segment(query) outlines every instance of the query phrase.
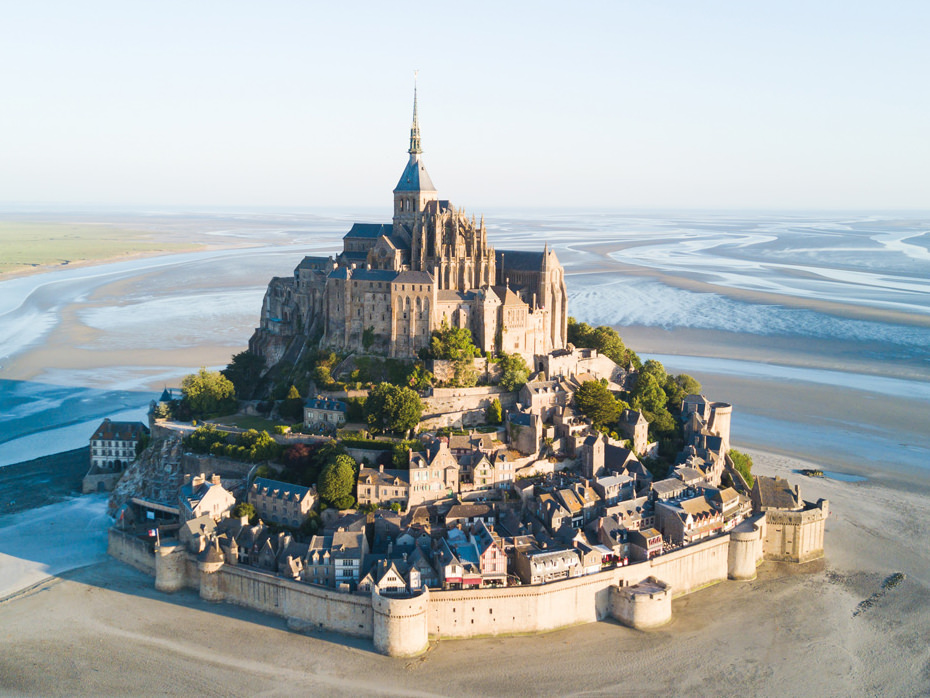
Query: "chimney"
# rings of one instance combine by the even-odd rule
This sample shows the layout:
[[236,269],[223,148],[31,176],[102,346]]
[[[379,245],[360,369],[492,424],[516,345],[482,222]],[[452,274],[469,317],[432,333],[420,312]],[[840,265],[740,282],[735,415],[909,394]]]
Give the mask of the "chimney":
[[185,473],[182,476],[181,486],[186,485],[190,483],[191,481],[191,476],[189,473]]
[[221,479],[219,475],[219,474],[214,473],[211,479],[211,483],[214,485],[220,485],[221,483]]
[[382,473],[384,472],[384,464],[382,463],[383,464],[379,464],[379,472]]
[[195,488],[201,486],[205,481],[205,476],[203,472],[198,475],[194,476],[191,482],[192,487]]

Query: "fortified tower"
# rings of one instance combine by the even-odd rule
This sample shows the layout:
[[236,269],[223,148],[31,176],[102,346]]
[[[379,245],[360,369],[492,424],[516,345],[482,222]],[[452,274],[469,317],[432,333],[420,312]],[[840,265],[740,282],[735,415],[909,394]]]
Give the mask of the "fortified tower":
[[428,648],[428,616],[429,592],[426,587],[414,595],[403,595],[395,597],[382,595],[376,584],[372,588],[373,632],[374,647],[381,653],[395,657],[406,657],[418,655]]

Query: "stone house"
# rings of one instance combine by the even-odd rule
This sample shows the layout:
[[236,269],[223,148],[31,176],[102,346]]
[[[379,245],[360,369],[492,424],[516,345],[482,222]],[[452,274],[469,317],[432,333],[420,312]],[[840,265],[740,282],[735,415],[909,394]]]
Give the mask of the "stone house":
[[641,561],[650,559],[661,553],[663,549],[663,538],[661,533],[653,527],[640,530],[632,531],[628,532],[629,549],[631,558],[636,561]]
[[342,426],[346,421],[347,405],[343,401],[319,397],[306,400],[303,421],[305,427],[310,428],[324,426],[332,428]]
[[703,494],[684,499],[660,501],[655,504],[657,526],[665,539],[675,544],[688,544],[716,534],[722,531],[724,524],[723,515]]
[[514,570],[524,584],[543,584],[573,577],[581,576],[583,572],[579,555],[575,549],[536,549],[517,550],[514,557]]
[[592,485],[594,489],[600,496],[604,505],[608,506],[623,500],[632,498],[635,491],[634,486],[635,482],[633,478],[627,475],[613,474],[593,480]]
[[377,469],[361,467],[359,473],[357,484],[357,498],[359,505],[377,505],[399,503],[405,510],[408,506],[410,486],[409,481],[410,474],[408,470],[386,469],[382,465]]
[[181,521],[187,521],[205,515],[209,515],[216,519],[226,516],[236,503],[235,497],[222,486],[219,475],[214,474],[210,480],[206,480],[202,472],[183,484],[179,491],[179,510]]
[[98,427],[90,438],[90,466],[82,482],[82,493],[110,491],[114,488],[122,475],[124,468],[134,461],[139,443],[148,433],[148,428],[140,422],[114,422],[106,418]]
[[459,491],[459,475],[460,467],[445,441],[437,439],[428,445],[424,452],[411,452],[409,456],[409,493],[408,506],[412,507],[446,498]]
[[291,484],[265,478],[256,477],[248,492],[247,501],[255,507],[257,513],[263,520],[282,525],[294,527],[300,526],[319,500],[315,488]]
[[483,521],[480,521],[471,528],[470,541],[477,551],[479,567],[481,572],[483,585],[505,585],[507,577],[507,558],[497,538]]

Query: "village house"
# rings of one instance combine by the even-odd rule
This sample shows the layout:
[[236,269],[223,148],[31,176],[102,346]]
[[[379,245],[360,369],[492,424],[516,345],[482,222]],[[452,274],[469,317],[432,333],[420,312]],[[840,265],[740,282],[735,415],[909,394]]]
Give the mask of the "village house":
[[372,504],[381,505],[400,504],[402,508],[406,509],[408,505],[410,488],[409,479],[410,474],[408,470],[392,469],[385,469],[382,464],[378,469],[360,467],[357,485],[357,498],[359,506]]
[[121,471],[136,458],[136,449],[138,445],[148,434],[148,429],[142,422],[126,422],[112,421],[107,417],[98,427],[90,438],[90,459],[92,468],[96,467],[101,470]]
[[665,539],[676,545],[685,545],[703,539],[720,532],[724,526],[723,515],[703,493],[689,498],[656,502],[655,508],[657,527]]
[[319,397],[306,400],[304,408],[304,427],[313,428],[324,426],[331,428],[342,426],[346,422],[347,404],[341,401]]
[[518,550],[515,555],[514,562],[514,570],[524,584],[543,584],[582,575],[581,561],[578,552],[573,549],[544,549],[533,548],[526,550]]
[[436,438],[429,444],[424,452],[409,452],[409,485],[408,506],[412,507],[450,497],[459,492],[459,475],[460,467],[445,441]]
[[630,558],[635,561],[647,560],[660,554],[663,549],[663,538],[661,533],[654,528],[647,528],[645,529],[632,531],[628,531],[629,551]]
[[508,563],[507,557],[493,532],[483,521],[479,521],[472,528],[469,541],[476,549],[478,556],[478,560],[484,586],[506,585]]
[[224,517],[236,504],[235,497],[222,486],[219,475],[214,474],[208,482],[202,472],[183,484],[179,491],[179,508],[181,520],[186,521],[205,515],[209,515],[216,519]]
[[300,525],[318,502],[318,498],[315,488],[301,486],[260,477],[256,477],[248,491],[247,500],[255,508],[257,513],[263,520],[282,525],[296,527]]

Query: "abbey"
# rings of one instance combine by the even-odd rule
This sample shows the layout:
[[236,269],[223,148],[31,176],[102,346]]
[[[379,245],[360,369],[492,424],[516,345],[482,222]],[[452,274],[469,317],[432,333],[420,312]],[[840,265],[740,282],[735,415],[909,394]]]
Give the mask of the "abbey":
[[552,250],[524,251],[496,250],[489,245],[483,218],[478,222],[439,196],[423,163],[415,92],[408,161],[394,190],[394,218],[391,224],[354,224],[343,240],[343,251],[336,257],[305,257],[290,277],[273,278],[265,295],[260,326],[250,340],[250,349],[273,364],[282,358],[298,337],[320,337],[320,346],[340,351],[374,353],[397,358],[413,357],[429,343],[431,332],[445,324],[471,330],[475,345],[487,352],[522,353],[532,365],[532,358],[566,346],[567,299],[563,268]]

